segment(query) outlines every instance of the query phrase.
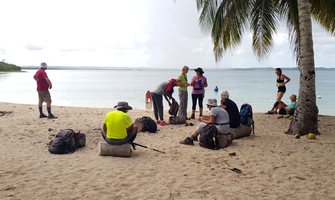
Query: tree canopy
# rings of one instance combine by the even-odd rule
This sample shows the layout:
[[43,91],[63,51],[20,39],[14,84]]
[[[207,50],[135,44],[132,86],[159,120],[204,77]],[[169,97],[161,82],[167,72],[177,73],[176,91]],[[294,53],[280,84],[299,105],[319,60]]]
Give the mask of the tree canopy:
[[9,64],[5,62],[1,61],[0,62],[0,71],[4,71],[8,72],[15,71],[21,71],[21,67],[17,66],[13,64]]

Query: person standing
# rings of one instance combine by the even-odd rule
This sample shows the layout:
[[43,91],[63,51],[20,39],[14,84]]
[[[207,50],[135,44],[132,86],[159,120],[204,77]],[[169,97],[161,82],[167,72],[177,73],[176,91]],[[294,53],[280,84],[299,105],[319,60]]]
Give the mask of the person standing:
[[188,66],[184,66],[182,69],[182,73],[178,76],[179,88],[178,87],[179,95],[179,105],[178,116],[183,116],[186,118],[187,118],[187,114],[188,96],[188,92],[187,87],[190,86],[187,79],[187,74],[189,70],[189,68]]
[[198,67],[200,68],[194,69],[195,73],[196,71],[196,75],[192,78],[191,85],[193,87],[192,92],[192,114],[190,118],[191,119],[195,119],[195,116],[196,104],[198,100],[199,108],[199,117],[201,117],[203,112],[203,101],[205,90],[204,88],[208,86],[207,83],[207,79],[204,75],[203,77],[204,72],[202,68]]
[[[50,89],[52,89],[52,84],[46,73],[47,65],[44,61],[43,63],[42,61],[40,69],[37,71],[33,77],[37,83],[37,90],[39,99],[38,106],[40,115],[39,118],[45,118],[47,117],[49,119],[55,119],[58,118],[54,116],[51,111],[51,101],[52,103],[51,96],[49,90]],[[46,116],[43,112],[42,106],[43,102],[46,102],[46,106],[48,114],[48,116]]]
[[163,104],[163,96],[164,96],[166,100],[168,96],[170,98],[168,99],[173,99],[172,95],[174,91],[174,87],[179,85],[178,80],[173,78],[171,80],[162,82],[162,83],[157,86],[156,89],[153,90],[152,94],[153,104],[154,114],[156,121],[156,123],[161,125],[162,126],[168,125],[168,123],[164,121]]
[[281,68],[277,68],[275,69],[275,73],[277,76],[277,81],[276,85],[278,88],[276,99],[276,101],[271,110],[266,113],[267,114],[277,114],[277,112],[275,110],[278,104],[277,102],[281,102],[281,100],[283,96],[286,91],[286,85],[290,80],[290,78],[283,74]]

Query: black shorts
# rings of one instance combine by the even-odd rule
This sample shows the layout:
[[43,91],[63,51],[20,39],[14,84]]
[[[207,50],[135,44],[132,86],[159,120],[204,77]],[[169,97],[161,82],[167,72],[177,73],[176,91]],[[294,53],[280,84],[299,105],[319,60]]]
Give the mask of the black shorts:
[[278,92],[280,92],[285,93],[286,91],[286,86],[279,86],[278,88]]

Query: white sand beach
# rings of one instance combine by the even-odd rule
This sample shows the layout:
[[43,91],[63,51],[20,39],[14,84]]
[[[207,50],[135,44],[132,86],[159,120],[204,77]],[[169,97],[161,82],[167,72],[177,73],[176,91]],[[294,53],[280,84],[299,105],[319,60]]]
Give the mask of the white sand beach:
[[[97,146],[102,139],[99,134],[105,114],[113,109],[53,106],[52,111],[59,119],[40,119],[37,105],[27,105],[8,103],[0,103],[0,111],[9,112],[0,117],[0,162],[0,199],[158,199],[277,199],[335,199],[334,185],[335,181],[335,116],[319,116],[319,130],[321,134],[314,140],[310,140],[303,136],[298,140],[292,135],[283,134],[290,124],[290,119],[277,119],[277,115],[266,115],[262,113],[254,113],[255,127],[255,135],[235,140],[228,148],[217,150],[211,150],[200,147],[197,142],[192,146],[182,145],[178,142],[191,134],[196,126],[175,125],[159,126],[157,133],[151,134],[147,132],[140,132],[134,142],[166,152],[164,154],[140,147],[133,151],[130,158],[106,156],[99,156]],[[47,144],[59,130],[69,128],[85,133],[87,139],[86,146],[71,154],[57,155],[48,152]],[[128,112],[133,120],[143,116],[153,117],[153,111],[143,110],[132,110]],[[229,156],[227,151],[235,151],[237,156]],[[230,170],[234,168],[240,169],[241,173]],[[197,126],[197,120],[190,120]],[[168,111],[164,119],[168,119]]]

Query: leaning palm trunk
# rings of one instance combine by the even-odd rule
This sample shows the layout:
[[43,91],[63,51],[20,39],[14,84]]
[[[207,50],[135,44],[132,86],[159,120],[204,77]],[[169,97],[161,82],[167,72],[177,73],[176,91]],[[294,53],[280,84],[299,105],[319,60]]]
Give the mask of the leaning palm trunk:
[[314,56],[312,34],[312,28],[310,11],[309,4],[309,0],[298,0],[299,20],[299,26],[300,32],[299,36],[300,40],[299,51],[299,59],[298,63],[300,72],[300,82],[298,98],[296,110],[293,119],[287,132],[289,134],[296,134],[305,135],[311,133],[318,134],[318,109],[316,105],[315,78],[316,74],[315,71]]

